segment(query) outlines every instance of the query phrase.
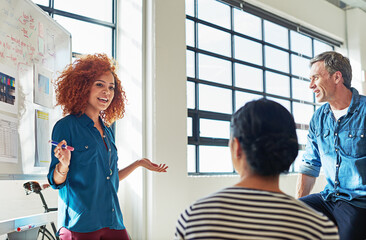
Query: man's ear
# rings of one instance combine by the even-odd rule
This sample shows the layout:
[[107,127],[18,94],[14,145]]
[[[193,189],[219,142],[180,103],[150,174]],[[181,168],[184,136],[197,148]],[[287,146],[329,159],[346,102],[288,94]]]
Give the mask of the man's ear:
[[344,80],[341,72],[340,71],[336,71],[334,74],[334,80],[336,84],[343,84]]

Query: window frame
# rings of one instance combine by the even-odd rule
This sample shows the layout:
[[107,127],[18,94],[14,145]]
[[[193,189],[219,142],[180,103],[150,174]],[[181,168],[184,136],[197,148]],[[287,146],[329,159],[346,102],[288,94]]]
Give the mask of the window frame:
[[[37,4],[42,10],[46,12],[54,19],[54,15],[57,15],[85,22],[98,25],[100,26],[107,27],[111,29],[112,35],[111,57],[116,58],[117,48],[116,50],[117,44],[117,31],[116,33],[117,25],[117,0],[111,0],[112,2],[112,22],[103,21],[98,19],[93,18],[84,16],[69,12],[60,10],[54,8],[54,1],[56,0],[49,0],[49,6],[45,6],[43,5]],[[75,58],[81,55],[86,54],[73,51],[72,52],[72,57]]]
[[[302,103],[313,106],[314,112],[320,104],[316,103],[314,93],[312,102],[297,99],[293,97],[292,83],[294,79],[302,80],[310,82],[308,78],[292,74],[292,54],[310,60],[314,55],[314,39],[328,45],[334,50],[334,46],[340,46],[342,43],[336,40],[332,39],[280,17],[252,5],[234,0],[223,0],[217,1],[225,4],[230,7],[230,29],[225,28],[215,24],[198,18],[197,6],[198,0],[192,0],[194,3],[194,16],[191,16],[186,13],[186,20],[193,21],[194,29],[194,46],[187,45],[186,52],[191,51],[194,55],[194,77],[187,75],[187,83],[191,81],[194,85],[194,109],[187,108],[188,118],[192,118],[192,136],[188,136],[188,145],[193,145],[195,150],[195,172],[188,172],[188,175],[235,175],[235,169],[231,172],[200,172],[199,146],[228,146],[229,139],[200,137],[200,118],[206,119],[230,121],[232,115],[228,114],[201,110],[199,108],[199,84],[203,84],[230,90],[232,94],[232,112],[236,112],[236,91],[255,94],[265,98],[271,97],[289,101],[291,113],[293,114],[293,102]],[[238,9],[261,18],[261,25],[262,37],[264,32],[264,21],[269,21],[283,27],[287,28],[288,44],[288,49],[266,42],[264,38],[258,39],[234,31],[234,9]],[[220,59],[226,60],[231,63],[231,85],[227,85],[210,81],[199,79],[198,54],[203,54]],[[231,57],[204,50],[199,48],[198,29],[198,24],[202,24],[230,34],[231,40]],[[262,71],[263,79],[263,91],[258,91],[237,87],[235,83],[235,64],[242,64],[250,67],[254,67]],[[236,36],[261,44],[262,48],[262,62],[260,66],[252,63],[243,61],[234,57],[234,49],[235,47],[234,40],[235,35]],[[290,93],[289,97],[267,93],[266,88],[266,71],[280,74],[289,77],[290,83]],[[266,67],[265,64],[265,52],[264,50],[266,46],[272,47],[288,54],[289,62],[289,69],[288,73]],[[291,50],[291,30],[311,38],[311,44],[312,56],[307,56]],[[297,123],[295,128],[303,130],[309,130],[309,124],[301,124]],[[305,149],[305,144],[299,144],[299,151]],[[294,164],[289,170],[294,173]]]

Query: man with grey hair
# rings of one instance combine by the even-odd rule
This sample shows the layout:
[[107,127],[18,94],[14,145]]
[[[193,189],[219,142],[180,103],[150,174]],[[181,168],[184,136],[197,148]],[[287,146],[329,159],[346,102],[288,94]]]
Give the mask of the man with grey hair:
[[[297,197],[318,211],[323,213],[337,225],[339,229],[340,239],[366,239],[366,109],[366,97],[359,94],[357,90],[351,87],[352,71],[349,59],[334,51],[330,51],[320,54],[310,61],[310,86],[318,102],[327,102],[314,113],[310,123],[307,145],[302,161],[297,186]],[[310,194],[320,170],[321,166],[328,184],[321,193]]]

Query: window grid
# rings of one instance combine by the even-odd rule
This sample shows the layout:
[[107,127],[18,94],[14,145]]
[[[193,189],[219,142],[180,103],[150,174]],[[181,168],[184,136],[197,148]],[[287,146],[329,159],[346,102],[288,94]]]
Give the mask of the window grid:
[[[205,119],[230,121],[231,114],[202,110],[199,108],[200,104],[200,92],[199,85],[217,87],[221,89],[227,89],[231,91],[232,112],[235,112],[237,108],[236,103],[237,93],[251,93],[263,97],[289,101],[290,105],[290,111],[293,115],[294,107],[294,103],[300,103],[312,106],[313,113],[318,105],[315,102],[315,97],[312,93],[312,101],[296,99],[293,95],[293,81],[297,80],[309,82],[311,81],[306,77],[293,74],[292,63],[292,56],[298,56],[309,61],[314,55],[314,38],[310,36],[312,56],[305,55],[292,50],[291,41],[291,30],[287,28],[288,48],[289,49],[267,42],[265,38],[264,21],[271,22],[261,17],[261,28],[262,38],[258,39],[233,30],[234,28],[234,7],[230,5],[230,29],[225,28],[215,24],[198,18],[198,14],[197,5],[200,1],[194,0],[194,16],[186,15],[186,20],[193,21],[194,41],[194,46],[187,46],[187,52],[190,51],[194,53],[194,77],[187,76],[187,81],[194,83],[194,90],[195,105],[194,109],[188,109],[188,117],[192,119],[192,136],[188,136],[188,145],[195,145],[195,172],[189,171],[190,176],[191,175],[236,174],[234,169],[230,172],[202,172],[200,164],[200,146],[228,146],[229,139],[200,137],[200,119]],[[200,74],[199,69],[200,64],[199,59],[199,54],[203,54],[209,56],[229,61],[231,65],[231,85],[229,85],[199,78]],[[227,56],[199,48],[199,38],[198,25],[200,24],[213,28],[230,34],[230,56]],[[262,79],[263,87],[262,91],[249,89],[237,86],[236,82],[236,73],[235,68],[237,64],[240,64],[262,70]],[[262,54],[262,58],[261,65],[235,58],[235,37],[239,37],[254,42],[261,44]],[[266,85],[267,81],[266,76],[266,72],[276,73],[289,78],[289,85],[290,89],[289,96],[284,96],[267,92]],[[286,72],[266,66],[266,46],[288,54],[288,72]],[[297,129],[308,130],[309,125],[297,123]],[[304,144],[299,144],[299,149],[304,151]],[[293,165],[289,171],[295,171]],[[333,45],[327,44],[332,50]]]
[[[112,22],[104,21],[94,18],[84,16],[65,11],[59,10],[54,8],[54,4],[55,0],[49,0],[49,6],[45,6],[43,5],[37,4],[40,8],[46,12],[47,12],[53,19],[55,15],[77,20],[105,27],[110,28],[112,33],[111,39],[112,39],[111,53],[111,57],[116,58],[116,33],[117,11],[117,0],[109,0],[112,1]],[[72,50],[72,57],[77,57],[84,54],[88,54],[89,53],[74,52],[76,51]],[[67,28],[67,25],[63,27]]]

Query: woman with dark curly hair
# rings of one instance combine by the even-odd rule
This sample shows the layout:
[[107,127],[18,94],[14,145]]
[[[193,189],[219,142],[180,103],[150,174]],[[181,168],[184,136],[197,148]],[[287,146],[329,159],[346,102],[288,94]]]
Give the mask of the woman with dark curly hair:
[[287,171],[295,159],[298,153],[298,146],[295,123],[291,114],[278,103],[263,98],[246,104],[232,116],[231,125],[231,138],[229,144],[233,165],[240,177],[239,182],[233,186],[222,190],[198,201],[185,210],[180,216],[176,228],[176,239],[338,239],[338,234],[335,225],[326,216],[320,215],[301,202],[290,196],[283,193],[279,187],[279,175]]
[[[94,240],[105,239],[129,239],[124,225],[117,194],[119,182],[140,166],[155,172],[166,172],[167,166],[163,164],[158,165],[145,158],[138,160],[120,171],[117,166],[117,151],[114,141],[113,133],[109,127],[114,121],[123,117],[125,110],[125,104],[126,98],[116,71],[113,61],[104,54],[86,55],[79,59],[65,69],[55,82],[57,104],[62,107],[65,117],[57,122],[53,128],[52,139],[60,143],[54,149],[48,175],[48,181],[53,188],[59,190],[58,213],[59,235],[61,240],[82,239]],[[70,151],[67,145],[72,146],[74,150]]]

